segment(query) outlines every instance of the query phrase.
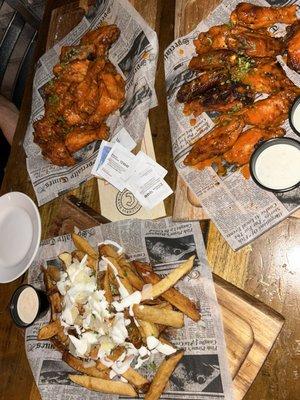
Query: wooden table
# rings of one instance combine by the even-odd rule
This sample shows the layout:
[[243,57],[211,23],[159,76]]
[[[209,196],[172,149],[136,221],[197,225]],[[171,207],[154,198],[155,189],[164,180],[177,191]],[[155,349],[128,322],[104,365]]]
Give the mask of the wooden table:
[[[231,250],[212,222],[205,221],[201,223],[209,260],[214,272],[259,299],[279,312],[285,317],[286,323],[267,360],[244,400],[295,400],[300,398],[300,259],[300,219],[289,218],[248,246],[237,252]],[[0,285],[0,398],[4,400],[40,400],[25,354],[23,332],[15,327],[11,322],[7,307],[11,294],[26,278],[24,275],[11,284]],[[156,83],[158,99],[160,106],[150,111],[150,121],[157,159],[169,172],[167,179],[169,184],[174,188],[176,180],[176,174],[171,155],[171,147],[165,95],[163,64],[163,50],[173,39],[174,33],[175,0],[156,1],[154,8],[151,1],[133,0],[132,3],[159,35],[160,51]],[[21,191],[36,199],[26,171],[25,157],[22,144],[30,112],[31,87],[32,75],[28,82],[10,158],[1,190],[1,194],[13,191]],[[48,0],[44,18],[39,34],[37,57],[44,53],[52,10],[67,1],[59,0]],[[71,192],[95,209],[99,211],[99,202],[96,181],[93,179]],[[47,238],[47,230],[59,206],[59,198],[40,207],[43,231],[42,237]],[[199,10],[213,7],[214,2],[199,0]],[[166,200],[167,215],[172,215],[173,197]]]

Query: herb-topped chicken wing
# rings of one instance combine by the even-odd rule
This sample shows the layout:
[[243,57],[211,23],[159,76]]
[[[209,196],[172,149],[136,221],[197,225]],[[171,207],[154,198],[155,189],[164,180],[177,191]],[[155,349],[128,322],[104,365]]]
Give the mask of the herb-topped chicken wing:
[[[197,117],[204,112],[216,112],[222,114],[217,117],[217,124],[213,129],[198,140],[184,160],[184,164],[199,169],[211,166],[217,168],[217,173],[223,175],[229,163],[240,167],[247,164],[258,141],[285,135],[285,131],[280,126],[287,118],[289,109],[296,96],[300,95],[300,90],[288,77],[275,58],[287,51],[287,65],[300,73],[300,22],[297,18],[297,5],[281,7],[263,7],[243,2],[238,4],[231,14],[229,23],[211,27],[208,31],[200,33],[194,43],[197,55],[190,60],[188,68],[201,74],[189,82],[183,84],[177,93],[178,103],[184,103],[183,114]],[[286,37],[278,38],[273,36],[269,28],[276,23],[288,24]],[[260,100],[256,98],[256,94],[270,95]],[[191,125],[195,125],[196,120],[190,120]],[[250,125],[246,131],[242,132],[246,125]],[[215,118],[214,113],[209,116]],[[243,175],[248,178],[249,174]]]
[[266,128],[280,125],[287,119],[289,108],[295,99],[297,95],[293,90],[288,89],[271,95],[267,98],[256,102],[252,105],[244,109],[239,112],[246,124]]
[[238,166],[244,165],[248,163],[257,143],[262,140],[266,140],[272,138],[284,136],[285,132],[284,128],[272,128],[266,129],[254,127],[243,132],[236,141],[231,149],[223,154],[222,158],[230,164],[234,164]]
[[234,118],[230,120],[228,119],[216,126],[209,132],[201,138],[194,144],[192,149],[185,159],[184,162],[185,165],[192,166],[204,160],[209,159],[215,156],[222,154],[231,148],[238,138],[242,131],[245,125],[242,118]]
[[292,25],[288,30],[286,38],[287,46],[287,63],[289,67],[299,73],[300,71],[300,21],[298,21]]
[[125,95],[125,82],[107,58],[107,53],[111,45],[119,36],[119,29],[114,25],[108,25],[86,33],[81,40],[79,45],[62,47],[60,61],[53,69],[55,77],[45,88],[45,114],[42,119],[34,123],[34,140],[41,147],[43,155],[57,165],[75,165],[74,153],[93,141],[107,138],[109,132],[105,122],[108,116],[120,108],[124,101]]
[[257,29],[266,28],[270,27],[276,23],[281,23],[290,24],[294,23],[297,19],[296,13],[297,9],[297,5],[286,6],[280,7],[265,7],[243,2],[240,2],[230,16],[231,23],[242,25],[255,30]]

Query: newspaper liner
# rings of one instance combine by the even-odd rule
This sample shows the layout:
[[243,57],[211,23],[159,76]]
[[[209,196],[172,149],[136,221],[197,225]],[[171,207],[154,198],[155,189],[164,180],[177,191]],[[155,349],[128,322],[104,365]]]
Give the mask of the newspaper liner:
[[[193,41],[202,31],[206,31],[212,26],[228,22],[230,13],[241,0],[224,0],[218,7],[189,34],[175,40],[165,51],[165,68],[168,108],[174,161],[178,171],[192,191],[200,200],[205,211],[212,219],[230,246],[235,250],[241,248],[284,219],[300,207],[300,187],[289,192],[276,195],[261,189],[250,179],[246,181],[241,173],[232,171],[225,177],[219,177],[211,167],[198,171],[190,167],[184,166],[183,161],[201,132],[201,136],[207,133],[214,125],[208,113],[204,113],[198,117],[194,126],[190,126],[190,119],[183,114],[183,105],[176,101],[176,94],[182,84],[196,76],[195,72],[187,69],[188,61],[196,54]],[[278,57],[279,61],[292,81],[299,86],[300,78],[298,74],[288,68],[284,63],[282,58]],[[261,1],[249,1],[254,4],[265,5],[275,4],[280,6],[287,2],[277,1]],[[293,133],[287,121],[282,125],[286,130],[286,137],[299,138]],[[283,24],[278,24],[271,28],[276,35],[282,35],[284,28]]]
[[[193,254],[197,254],[196,263],[192,271],[178,285],[179,289],[197,302],[200,307],[202,315],[202,320],[196,323],[185,317],[185,327],[180,330],[174,330],[171,334],[171,340],[177,348],[185,348],[185,356],[173,375],[167,390],[160,399],[229,400],[233,399],[222,324],[220,312],[215,293],[211,272],[206,259],[204,244],[200,228],[198,222],[175,223],[169,218],[165,218],[158,221],[129,220],[111,223],[96,227],[80,232],[94,246],[106,239],[115,240],[123,246],[126,253],[131,259],[137,259],[152,263],[159,274],[165,274]],[[49,321],[50,313],[43,319],[26,329],[25,343],[27,355],[37,385],[39,389],[43,400],[71,400],[118,399],[122,396],[95,393],[74,384],[68,378],[68,373],[75,372],[61,360],[61,354],[55,350],[49,341],[37,341],[37,334],[41,326]],[[63,235],[44,241],[40,248],[35,260],[29,269],[28,282],[39,288],[44,288],[41,266],[54,265],[59,266],[57,256],[60,252],[73,250],[74,246],[69,235]],[[150,377],[154,375],[154,371],[142,366],[141,373]]]
[[77,187],[91,176],[90,172],[95,161],[100,141],[90,144],[76,154],[78,162],[74,167],[61,167],[53,165],[42,156],[40,147],[33,142],[33,123],[44,115],[43,87],[54,76],[52,71],[53,67],[59,60],[61,46],[77,44],[86,31],[97,28],[102,23],[110,24],[115,23],[120,29],[121,33],[119,38],[112,46],[109,52],[109,59],[115,65],[126,81],[126,101],[120,110],[109,117],[107,121],[112,137],[124,126],[135,141],[139,143],[142,139],[149,109],[157,105],[154,85],[158,51],[157,35],[147,24],[127,0],[105,0],[97,3],[74,29],[39,59],[34,77],[31,115],[24,141],[27,169],[40,206],[73,188]]

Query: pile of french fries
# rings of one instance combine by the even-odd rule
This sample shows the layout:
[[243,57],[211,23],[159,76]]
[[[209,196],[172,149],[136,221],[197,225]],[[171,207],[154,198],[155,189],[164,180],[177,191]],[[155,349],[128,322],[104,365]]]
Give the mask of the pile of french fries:
[[[83,237],[73,233],[72,238],[76,249],[71,253],[66,252],[58,255],[64,270],[75,260],[80,261],[87,255],[87,266],[92,269],[97,278],[97,285],[99,289],[104,290],[106,300],[111,305],[115,298],[119,293],[118,281],[122,283],[130,295],[136,291],[141,291],[142,301],[138,304],[134,304],[132,308],[134,315],[132,322],[128,327],[129,341],[137,348],[146,343],[147,337],[153,336],[159,339],[161,343],[174,347],[166,338],[164,334],[167,327],[182,328],[184,324],[184,314],[196,322],[200,320],[201,316],[196,306],[191,300],[174,288],[175,284],[193,268],[194,256],[190,258],[163,278],[156,274],[150,265],[139,261],[129,261],[123,253],[119,254],[115,247],[107,244],[100,245],[97,252]],[[59,292],[56,284],[60,279],[60,270],[52,265],[44,269],[44,282],[51,306],[51,322],[40,329],[38,336],[38,340],[50,340],[53,344],[62,354],[62,359],[71,367],[83,375],[76,375],[72,374],[68,376],[73,382],[91,390],[106,393],[137,397],[139,392],[145,393],[145,400],[154,400],[159,399],[165,388],[171,375],[184,354],[182,350],[178,350],[165,358],[158,368],[151,382],[134,368],[130,367],[122,374],[122,380],[110,380],[110,369],[94,357],[98,354],[99,345],[92,348],[89,355],[84,359],[72,355],[69,351],[69,337],[65,334],[60,318],[63,306],[63,297]],[[109,263],[106,271],[99,271],[98,263],[103,257],[111,262],[117,271],[118,280]],[[125,347],[117,346],[112,351],[108,358],[115,362],[122,354]],[[89,360],[94,360],[91,366],[87,365]]]

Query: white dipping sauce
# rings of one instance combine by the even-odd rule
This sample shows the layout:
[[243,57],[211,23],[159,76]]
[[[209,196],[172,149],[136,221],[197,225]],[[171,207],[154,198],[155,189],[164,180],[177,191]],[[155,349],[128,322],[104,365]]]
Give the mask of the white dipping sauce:
[[256,160],[255,169],[257,180],[263,185],[271,189],[285,189],[293,186],[300,181],[300,150],[295,146],[285,143],[286,144],[281,143],[270,146],[263,150]]
[[292,117],[292,121],[294,126],[299,133],[300,131],[300,102],[293,111]]
[[33,322],[33,321],[37,315],[39,306],[39,302],[37,293],[36,292],[32,287],[28,286],[21,293],[18,298],[17,303],[17,312],[19,317],[25,324],[29,324]]

